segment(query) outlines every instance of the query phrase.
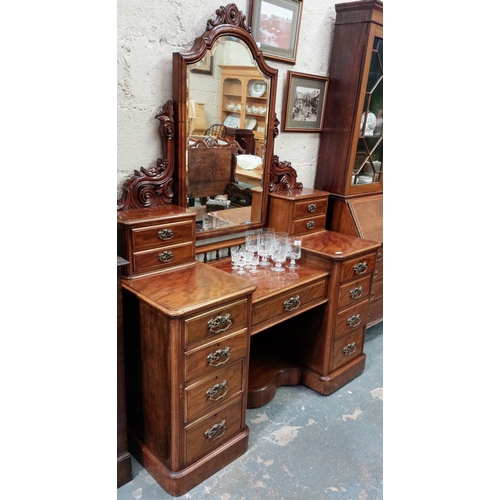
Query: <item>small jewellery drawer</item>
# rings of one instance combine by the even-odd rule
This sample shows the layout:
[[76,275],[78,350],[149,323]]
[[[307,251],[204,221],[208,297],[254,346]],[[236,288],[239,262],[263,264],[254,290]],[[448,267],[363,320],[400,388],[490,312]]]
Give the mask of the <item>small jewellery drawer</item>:
[[228,367],[214,375],[197,382],[188,387],[185,391],[185,421],[190,422],[196,417],[210,411],[216,406],[230,399],[233,395],[243,391],[242,383],[243,377],[243,361]]
[[322,230],[325,228],[326,220],[326,215],[319,215],[319,216],[302,219],[294,221],[293,226],[294,226],[293,233],[295,235],[303,235]]
[[141,252],[134,253],[133,256],[134,268],[137,273],[155,270],[161,268],[179,264],[191,261],[194,257],[194,249],[191,241],[183,244],[165,247]]
[[338,307],[341,308],[358,303],[370,296],[370,288],[371,274],[358,280],[350,282],[340,286],[339,295]]
[[321,281],[302,287],[296,289],[291,292],[284,293],[270,300],[255,304],[252,313],[252,329],[267,320],[275,320],[283,316],[301,309],[309,303],[317,300],[326,298],[327,293],[326,280]]
[[358,277],[362,277],[370,273],[374,270],[376,257],[376,252],[368,254],[361,257],[344,262],[342,266],[341,277],[341,282],[354,278]]
[[134,251],[138,251],[165,246],[165,245],[176,244],[194,239],[194,225],[192,220],[186,221],[132,229],[132,243]]
[[187,382],[197,377],[210,375],[220,371],[228,364],[232,364],[233,361],[243,358],[246,354],[248,341],[246,328],[238,333],[217,339],[218,340],[187,352],[185,356],[185,381]]
[[364,330],[362,327],[339,339],[334,342],[333,363],[333,369],[335,370],[359,356],[363,351]]
[[374,281],[372,284],[372,288],[371,292],[370,297],[371,300],[375,300],[381,298],[383,295],[383,281],[381,280],[377,280],[379,281]]
[[206,455],[227,441],[241,430],[242,422],[242,398],[238,398],[236,401],[214,413],[209,415],[202,419],[185,428],[185,456],[187,465]]
[[247,300],[241,300],[220,307],[207,313],[190,318],[185,322],[186,336],[186,346],[194,342],[204,338],[209,338],[224,332],[230,332],[237,328],[241,328],[246,324],[247,318]]
[[325,199],[312,200],[297,202],[295,204],[295,211],[294,218],[306,218],[312,216],[316,216],[326,214],[327,205],[328,199],[324,198]]
[[361,327],[366,325],[368,317],[369,300],[366,300],[359,304],[338,313],[336,321],[336,338],[337,338],[361,326]]

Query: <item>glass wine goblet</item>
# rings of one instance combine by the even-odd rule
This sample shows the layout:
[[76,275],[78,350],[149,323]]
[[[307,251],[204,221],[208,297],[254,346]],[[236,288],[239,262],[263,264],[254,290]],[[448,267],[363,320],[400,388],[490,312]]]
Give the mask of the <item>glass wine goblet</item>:
[[288,249],[288,237],[282,236],[280,237],[276,237],[273,248],[271,259],[275,262],[275,266],[270,269],[276,272],[282,272],[286,270],[282,265],[286,260]]
[[275,235],[275,230],[272,228],[265,228],[261,230],[261,231],[258,249],[258,254],[262,259],[260,263],[261,266],[270,266],[271,264],[268,259],[272,255],[272,251]]
[[301,267],[295,261],[301,257],[301,250],[302,238],[292,237],[289,242],[288,252],[288,256],[290,259],[290,263],[285,266],[288,268],[293,270]]
[[232,246],[234,247],[230,247],[230,252],[232,264],[232,270],[237,270],[238,268],[238,263],[240,251],[240,247],[238,246]]

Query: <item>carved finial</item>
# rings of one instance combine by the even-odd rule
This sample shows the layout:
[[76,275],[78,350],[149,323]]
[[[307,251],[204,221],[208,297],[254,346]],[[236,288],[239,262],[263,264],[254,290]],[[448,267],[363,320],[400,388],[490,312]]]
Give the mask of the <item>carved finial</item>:
[[303,184],[297,181],[297,173],[289,161],[280,161],[278,156],[274,154],[271,167],[269,188],[269,192],[288,191],[294,189],[302,189]]
[[217,26],[223,24],[228,24],[241,27],[251,34],[252,30],[246,24],[246,17],[238,8],[235,3],[230,3],[226,7],[222,6],[218,9],[216,11],[217,18],[214,20],[208,19],[206,29],[208,31]]
[[164,105],[161,112],[154,117],[160,121],[160,135],[167,139],[172,139],[174,135],[173,107],[173,102],[169,99]]

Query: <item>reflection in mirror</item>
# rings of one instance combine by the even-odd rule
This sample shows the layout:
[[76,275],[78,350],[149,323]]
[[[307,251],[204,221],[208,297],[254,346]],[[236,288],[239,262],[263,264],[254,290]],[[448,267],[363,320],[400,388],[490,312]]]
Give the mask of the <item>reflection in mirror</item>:
[[260,71],[247,45],[233,36],[221,36],[200,61],[187,65],[187,89],[186,118],[187,124],[186,185],[186,206],[197,213],[197,231],[204,231],[244,224],[261,222],[263,174],[269,114],[269,93],[270,79]]

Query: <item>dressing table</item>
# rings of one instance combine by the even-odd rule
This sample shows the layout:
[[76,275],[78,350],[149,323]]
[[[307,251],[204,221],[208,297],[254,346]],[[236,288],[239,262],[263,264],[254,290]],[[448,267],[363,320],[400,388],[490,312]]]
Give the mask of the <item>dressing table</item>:
[[[128,263],[122,274],[128,444],[131,453],[170,495],[180,496],[244,453],[248,447],[247,407],[257,408],[272,400],[279,386],[303,384],[322,394],[329,395],[364,370],[365,358],[363,347],[371,285],[379,243],[325,230],[326,192],[303,188],[289,162],[282,162],[273,153],[273,143],[277,133],[277,120],[270,120],[275,108],[277,71],[268,66],[250,34],[243,15],[233,3],[216,10],[216,19],[207,21],[207,29],[187,54],[174,54],[174,100],[167,102],[158,117],[164,152],[154,169],[137,171],[125,182],[118,205],[118,252]],[[265,83],[265,114],[255,139],[264,142],[260,188],[254,188],[246,217],[230,216],[231,212],[241,213],[241,207],[218,210],[216,220],[223,221],[207,229],[199,225],[199,217],[207,214],[206,199],[226,193],[190,192],[190,144],[189,100],[202,101],[201,89],[208,87],[196,70],[198,63],[210,55],[217,69],[221,59],[226,62],[241,52],[254,77]],[[278,229],[302,234],[303,250],[299,269],[282,273],[263,270],[256,274],[239,275],[231,269],[230,246],[243,243],[246,230],[276,225]],[[205,103],[206,124],[222,119]],[[204,141],[208,149],[226,148],[225,141]],[[292,218],[278,215],[290,211]],[[313,217],[314,224],[303,223]]]

